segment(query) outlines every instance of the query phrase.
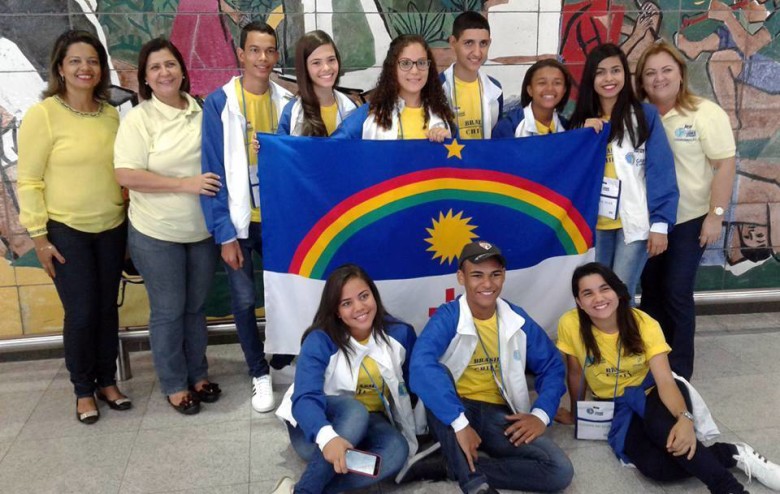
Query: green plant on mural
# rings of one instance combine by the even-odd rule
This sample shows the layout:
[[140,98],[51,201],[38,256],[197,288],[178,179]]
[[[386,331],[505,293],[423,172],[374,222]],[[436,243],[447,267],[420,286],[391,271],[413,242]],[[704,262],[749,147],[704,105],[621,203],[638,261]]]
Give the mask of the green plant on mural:
[[419,2],[412,0],[407,3],[403,9],[399,9],[389,6],[385,8],[383,14],[390,36],[394,38],[403,34],[417,34],[421,36],[432,46],[442,46],[447,43],[452,14],[441,9],[437,1],[435,7],[433,0],[427,2]]
[[179,1],[173,0],[100,0],[98,7],[98,19],[106,34],[108,43],[108,50],[112,57],[134,63],[144,42],[152,38],[163,35],[169,36]]
[[480,12],[484,10],[484,0],[442,0],[441,5],[444,9],[457,14],[467,11],[476,11]]

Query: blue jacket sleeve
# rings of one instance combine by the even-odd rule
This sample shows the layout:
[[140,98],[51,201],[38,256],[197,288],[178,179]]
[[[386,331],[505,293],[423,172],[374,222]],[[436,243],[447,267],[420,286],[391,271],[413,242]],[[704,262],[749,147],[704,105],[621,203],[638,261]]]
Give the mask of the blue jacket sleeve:
[[303,342],[296,366],[295,385],[292,400],[292,412],[293,416],[309,441],[314,442],[321,428],[330,424],[326,416],[326,397],[324,391],[324,376],[331,357],[338,350],[330,339],[323,331],[314,331],[308,335]]
[[646,184],[649,216],[651,225],[657,222],[663,222],[668,224],[670,228],[675,224],[679,197],[673,154],[670,146],[657,109],[652,105],[643,103],[643,108],[650,133],[646,145]]
[[440,364],[439,360],[446,350],[456,333],[459,309],[457,301],[440,306],[434,315],[428,322],[417,340],[411,359],[410,370],[410,388],[423,402],[427,408],[443,423],[449,425],[465,410],[457,394],[452,376],[444,365]]
[[524,119],[524,109],[521,107],[513,110],[499,120],[492,133],[492,138],[501,138],[514,137],[516,128]]
[[544,330],[522,309],[516,306],[512,305],[513,310],[523,316],[526,321],[522,328],[526,336],[526,369],[535,375],[535,389],[538,396],[531,408],[539,408],[545,411],[552,423],[552,418],[556,415],[562,396],[566,393],[565,376],[565,367],[559,351]]
[[292,109],[297,99],[293,98],[287,103],[283,109],[281,116],[278,123],[277,134],[280,135],[290,135],[291,129],[291,117]]
[[228,203],[228,194],[224,158],[224,138],[221,114],[225,104],[224,92],[220,89],[207,97],[203,106],[201,163],[203,173],[212,172],[219,176],[223,185],[214,197],[201,195],[200,200],[208,232],[214,237],[217,245],[236,237],[236,231],[231,221]]
[[332,138],[351,139],[362,139],[363,133],[363,124],[368,116],[369,104],[364,104],[354,111],[345,119],[342,122],[337,129],[331,136]]

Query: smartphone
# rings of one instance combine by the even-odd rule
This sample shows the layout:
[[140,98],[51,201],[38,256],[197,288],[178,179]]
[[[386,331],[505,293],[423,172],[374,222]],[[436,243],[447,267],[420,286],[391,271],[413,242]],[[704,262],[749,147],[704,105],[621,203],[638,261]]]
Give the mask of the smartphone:
[[346,454],[346,464],[348,472],[371,477],[376,477],[379,473],[380,463],[381,459],[378,455],[360,450],[352,449],[347,449]]

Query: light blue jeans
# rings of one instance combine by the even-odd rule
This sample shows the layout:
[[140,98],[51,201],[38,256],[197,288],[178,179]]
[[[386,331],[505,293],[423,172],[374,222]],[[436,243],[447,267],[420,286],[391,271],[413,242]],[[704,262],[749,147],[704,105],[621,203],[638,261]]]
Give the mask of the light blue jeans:
[[634,304],[634,296],[644,267],[648,257],[646,240],[639,240],[626,244],[622,228],[611,230],[596,230],[596,238],[595,251],[596,261],[611,268],[626,285],[628,289],[632,307]]
[[307,439],[300,426],[293,427],[287,423],[291,443],[296,452],[308,465],[295,487],[294,494],[335,493],[368,487],[393,476],[402,468],[408,458],[408,444],[400,432],[380,413],[369,413],[364,405],[350,396],[326,396],[326,415],[328,420],[338,434],[358,449],[380,455],[380,470],[377,477],[363,476],[351,473],[345,474],[336,474],[332,464],[325,460],[317,444]]
[[211,286],[217,263],[217,249],[211,237],[195,243],[178,243],[159,240],[143,234],[129,225],[128,243],[132,259],[143,279],[148,294],[150,309],[149,325],[152,354],[162,393],[168,395],[187,390],[189,386],[207,378],[208,366],[206,358],[207,334],[205,311],[205,302]]

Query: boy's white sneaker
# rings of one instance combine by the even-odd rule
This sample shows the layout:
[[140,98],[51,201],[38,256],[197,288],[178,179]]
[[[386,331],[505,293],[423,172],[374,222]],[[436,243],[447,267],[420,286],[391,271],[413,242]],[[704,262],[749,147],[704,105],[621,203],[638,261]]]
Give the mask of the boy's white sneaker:
[[294,486],[295,484],[293,480],[289,477],[285,477],[281,478],[274,489],[271,494],[293,494],[294,490]]
[[270,412],[274,409],[275,403],[273,393],[271,376],[269,374],[262,376],[252,378],[252,385],[253,389],[251,401],[253,409],[257,412],[262,413]]

